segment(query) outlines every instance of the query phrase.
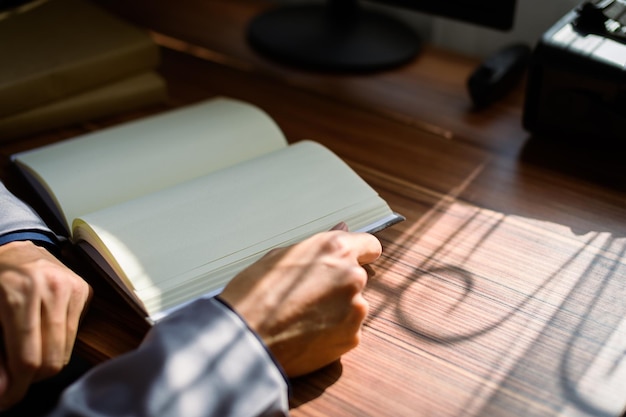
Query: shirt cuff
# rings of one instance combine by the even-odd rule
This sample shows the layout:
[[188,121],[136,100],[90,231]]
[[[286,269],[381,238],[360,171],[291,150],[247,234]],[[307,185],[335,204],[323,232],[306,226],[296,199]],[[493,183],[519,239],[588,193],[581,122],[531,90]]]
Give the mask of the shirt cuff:
[[263,346],[269,357],[280,372],[287,386],[288,392],[288,398],[292,398],[292,389],[290,381],[284,370],[282,366],[276,359],[265,343],[260,336],[256,333],[233,307],[219,296],[215,296],[213,299],[221,304],[237,316],[249,331],[259,342],[261,346]]
[[43,247],[53,253],[57,253],[60,249],[58,240],[57,240],[56,236],[37,230],[23,230],[6,233],[0,236],[0,246],[15,241],[31,241],[35,244]]

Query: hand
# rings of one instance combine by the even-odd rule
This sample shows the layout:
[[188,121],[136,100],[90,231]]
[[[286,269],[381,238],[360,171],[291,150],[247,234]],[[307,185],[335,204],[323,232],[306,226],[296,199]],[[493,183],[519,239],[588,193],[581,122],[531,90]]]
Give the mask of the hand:
[[361,265],[373,262],[380,256],[382,249],[379,241],[371,234],[346,232],[344,226],[338,226],[335,230],[319,234],[293,246],[274,250],[234,278],[226,287],[220,297],[235,309],[260,336],[288,375],[293,377],[305,374],[320,368],[336,360],[359,343],[362,323],[367,314],[368,304],[362,294],[368,278],[366,271]]
[[31,383],[51,376],[59,371],[68,363],[73,347],[80,317],[91,295],[91,289],[87,283],[60,262],[46,250],[28,241],[17,241],[0,246],[0,321],[4,343],[4,356],[0,368],[0,409],[8,408],[23,397]]

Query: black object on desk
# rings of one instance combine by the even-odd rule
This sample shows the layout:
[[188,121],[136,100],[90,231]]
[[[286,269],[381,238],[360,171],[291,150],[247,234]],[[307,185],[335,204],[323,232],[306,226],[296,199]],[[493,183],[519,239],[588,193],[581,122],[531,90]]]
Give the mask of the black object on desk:
[[576,141],[584,143],[623,143],[626,137],[626,6],[622,1],[604,0],[584,3],[567,14],[544,34],[533,53],[530,66],[523,120],[525,128],[536,135],[567,141]]
[[467,85],[471,99],[477,108],[486,106],[501,98],[514,88],[521,79],[526,70],[531,53],[531,48],[523,44],[516,44],[502,48],[495,53],[484,60],[479,66],[470,76],[467,82]]

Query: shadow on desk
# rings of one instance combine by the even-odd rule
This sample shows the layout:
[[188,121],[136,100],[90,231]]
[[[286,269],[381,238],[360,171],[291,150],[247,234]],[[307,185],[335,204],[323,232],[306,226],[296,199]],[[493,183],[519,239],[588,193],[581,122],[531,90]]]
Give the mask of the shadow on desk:
[[298,393],[297,398],[292,398],[290,402],[290,408],[296,408],[301,405],[311,401],[319,397],[342,376],[343,368],[340,359],[327,366],[306,376],[295,378],[290,381],[291,385],[293,391]]
[[526,143],[521,155],[521,160],[535,166],[563,173],[581,180],[591,182],[603,187],[607,187],[620,192],[626,192],[626,163],[624,159],[626,148],[626,141],[622,143],[606,143],[596,138],[590,138],[587,143],[579,141],[556,141],[540,137],[530,137]]
[[626,232],[621,217],[623,177],[617,156],[567,149],[532,139],[514,163],[504,158],[494,158],[484,164],[459,192],[440,196],[428,190],[405,189],[404,200],[395,199],[400,213],[403,206],[421,207],[410,212],[407,221],[379,234],[386,251],[377,266],[378,272],[365,291],[371,307],[365,327],[365,345],[372,344],[378,354],[375,358],[360,358],[359,363],[371,363],[400,379],[419,375],[419,382],[406,387],[395,385],[386,392],[385,381],[379,381],[373,390],[380,396],[391,396],[400,404],[414,402],[416,415],[425,415],[438,405],[428,404],[433,392],[456,392],[455,402],[447,405],[448,415],[554,415],[566,409],[581,415],[612,416],[623,414],[626,350],[619,336],[626,328],[626,288],[622,283],[626,272]]

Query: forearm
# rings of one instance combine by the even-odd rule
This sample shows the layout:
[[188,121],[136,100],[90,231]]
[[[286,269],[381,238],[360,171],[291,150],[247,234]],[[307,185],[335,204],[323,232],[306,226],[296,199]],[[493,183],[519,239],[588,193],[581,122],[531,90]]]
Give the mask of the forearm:
[[216,299],[197,301],[155,325],[144,342],[137,350],[98,366],[65,392],[53,416],[79,415],[84,416],[245,416],[288,416],[287,382],[263,345],[234,312]]

